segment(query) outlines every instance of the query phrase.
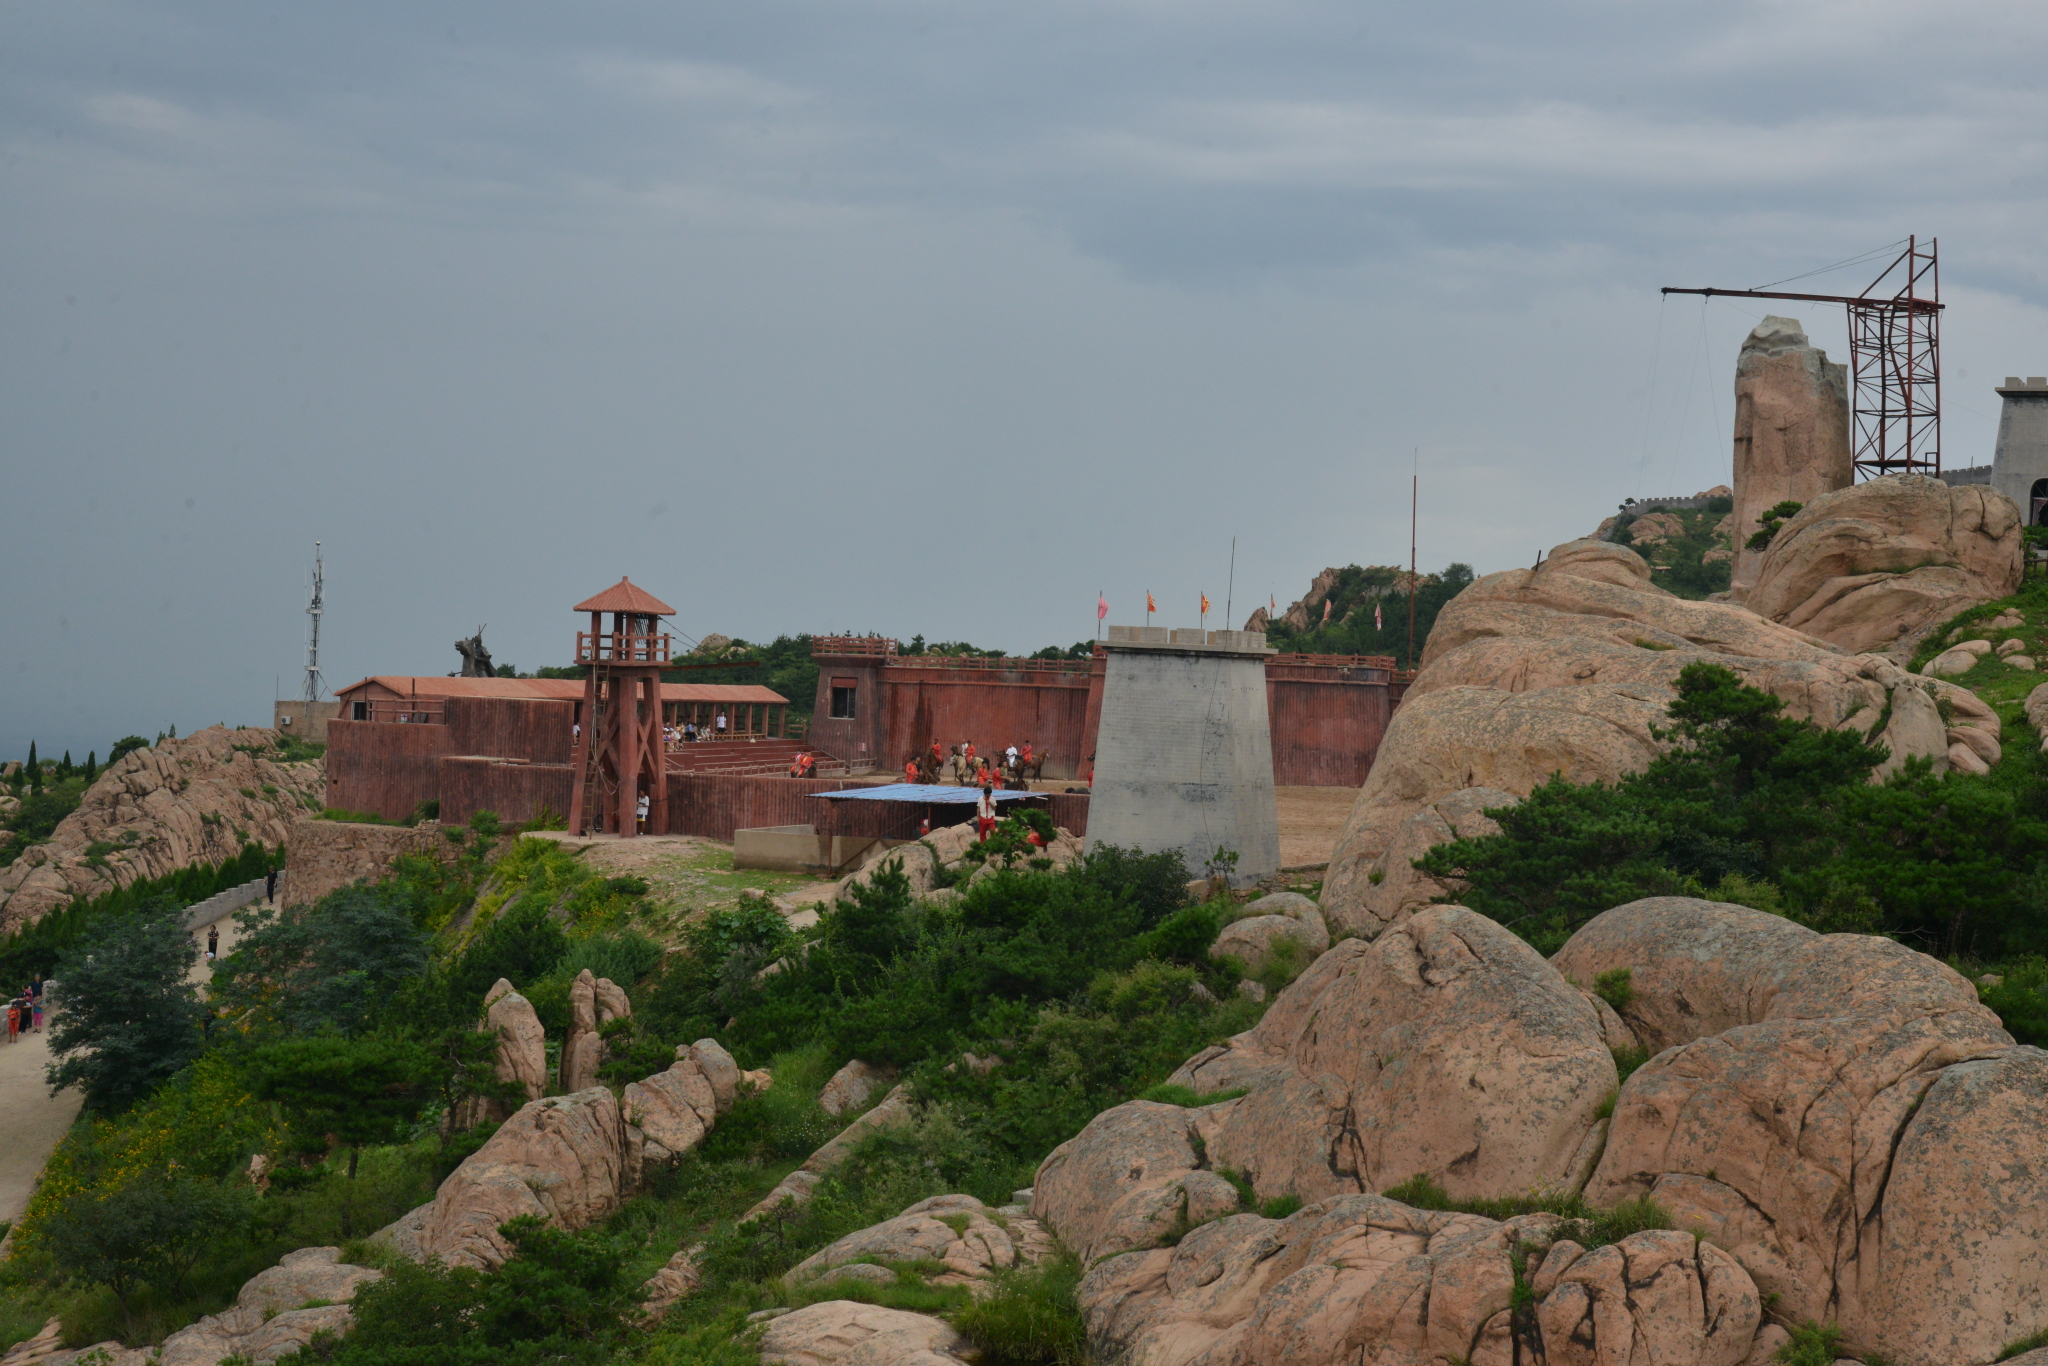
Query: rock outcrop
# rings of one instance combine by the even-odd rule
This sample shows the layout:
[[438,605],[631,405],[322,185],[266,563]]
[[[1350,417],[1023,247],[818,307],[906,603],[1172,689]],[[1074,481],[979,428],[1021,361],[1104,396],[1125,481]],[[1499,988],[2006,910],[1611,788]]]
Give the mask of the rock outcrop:
[[[485,996],[486,1014],[479,1031],[495,1034],[498,1040],[495,1070],[498,1081],[519,1083],[528,1102],[540,1099],[546,1091],[545,1032],[530,1002],[514,990],[508,980],[500,978]],[[469,1128],[480,1122],[508,1119],[516,1106],[496,1099],[479,1098],[466,1102],[456,1121],[459,1128]]]
[[760,1342],[763,1366],[960,1366],[977,1359],[967,1339],[943,1319],[846,1300],[834,1300],[814,1304],[770,1320]]
[[792,1268],[785,1276],[791,1286],[831,1280],[839,1276],[886,1269],[880,1264],[923,1262],[940,1264],[944,1269],[925,1277],[929,1284],[966,1286],[977,1292],[986,1289],[994,1271],[1043,1261],[1054,1251],[1051,1236],[1020,1207],[1012,1206],[993,1211],[972,1196],[955,1194],[931,1197],[907,1207],[899,1216],[844,1236]]
[[294,818],[322,805],[326,785],[321,761],[280,763],[275,747],[280,737],[273,729],[214,727],[130,753],[106,768],[45,843],[31,846],[0,874],[0,932],[13,932],[77,898],[93,897],[141,879],[157,878],[195,864],[217,865],[238,855],[247,841],[273,846],[285,842]]
[[433,1256],[450,1265],[495,1269],[513,1250],[499,1232],[499,1226],[521,1215],[536,1215],[566,1229],[579,1229],[610,1215],[638,1182],[642,1157],[640,1130],[625,1121],[618,1099],[602,1087],[548,1098],[524,1106],[441,1184],[434,1201],[381,1233],[397,1251],[421,1261]]
[[818,1097],[818,1105],[828,1114],[841,1118],[862,1110],[876,1093],[894,1085],[897,1075],[896,1069],[888,1065],[874,1065],[856,1059],[848,1062],[829,1079]]
[[796,1205],[806,1205],[821,1178],[846,1159],[860,1142],[869,1135],[886,1129],[907,1127],[914,1121],[914,1106],[903,1086],[899,1084],[879,1103],[856,1119],[837,1135],[811,1154],[802,1165],[741,1216],[741,1224],[756,1219],[779,1207],[786,1201]]
[[1613,968],[1630,968],[1633,998],[1622,1014],[1656,1056],[1630,1077],[1615,1103],[1611,1135],[1585,1195],[1598,1205],[1649,1193],[1680,1227],[1697,1229],[1740,1261],[1785,1322],[1839,1321],[1855,1351],[1880,1353],[1901,1366],[1990,1361],[2004,1344],[2048,1322],[2048,1168],[2016,1156],[2037,1147],[2048,1126],[2048,1052],[2015,1046],[1969,983],[1942,964],[1885,939],[1821,934],[1747,908],[1676,898],[1653,898],[1613,909],[1589,922],[1556,956],[1558,970],[1583,982]]
[[232,1307],[171,1334],[159,1346],[129,1349],[112,1340],[74,1352],[59,1350],[41,1354],[9,1355],[8,1361],[34,1362],[41,1366],[68,1366],[81,1360],[101,1366],[215,1366],[229,1357],[261,1365],[304,1349],[317,1333],[342,1336],[353,1322],[350,1302],[363,1285],[382,1279],[382,1271],[340,1262],[338,1247],[315,1247],[288,1253],[279,1263],[246,1282]]
[[1137,1100],[1106,1112],[1045,1160],[1034,1183],[1033,1213],[1086,1258],[1153,1245],[1179,1221],[1197,1222],[1237,1208],[1237,1190],[1217,1172],[1237,1172],[1262,1200],[1290,1194],[1305,1201],[1385,1189],[1423,1175],[1461,1197],[1577,1187],[1591,1171],[1605,1128],[1599,1112],[1615,1087],[1616,1071],[1598,1012],[1532,949],[1502,928],[1462,907],[1436,905],[1370,943],[1353,939],[1335,945],[1279,996],[1256,1029],[1194,1057],[1168,1080],[1203,1095],[1245,1089],[1248,1095],[1192,1110]]
[[1733,591],[1740,597],[1757,579],[1763,555],[1746,544],[1759,529],[1762,514],[1786,499],[1808,504],[1830,492],[1850,486],[1853,476],[1846,367],[1828,361],[1825,352],[1812,346],[1797,320],[1769,315],[1745,339],[1736,366],[1733,476],[1734,534]]
[[1420,672],[1388,725],[1374,763],[1336,848],[1321,898],[1332,931],[1368,935],[1405,913],[1394,894],[1374,894],[1373,872],[1391,882],[1388,854],[1410,818],[1466,789],[1484,786],[1520,798],[1557,772],[1574,782],[1609,781],[1644,767],[1661,747],[1651,728],[1666,724],[1677,673],[1693,662],[1716,663],[1784,699],[1788,714],[1869,735],[1892,751],[1884,773],[1918,754],[1947,769],[1950,744],[1936,699],[1947,701],[1957,724],[1996,730],[1996,714],[1965,688],[1912,675],[1881,655],[1856,655],[1732,604],[1680,600],[1650,582],[1648,565],[1626,547],[1579,540],[1556,547],[1540,568],[1489,574],[1444,607],[1429,637]]
[[677,1049],[676,1060],[667,1070],[623,1087],[620,1099],[621,1113],[627,1124],[641,1130],[644,1161],[663,1161],[693,1150],[715,1126],[717,1118],[729,1109],[736,1095],[737,1066],[723,1047],[707,1038]]
[[1450,886],[1414,868],[1414,862],[1436,845],[1460,838],[1476,838],[1500,832],[1499,823],[1484,813],[1513,805],[1521,799],[1496,787],[1472,787],[1454,793],[1420,808],[1396,829],[1386,850],[1365,868],[1365,886],[1355,906],[1348,908],[1343,925],[1370,938],[1425,905],[1457,895],[1463,888]]
[[1903,661],[1931,630],[1968,608],[2015,593],[2022,581],[2023,519],[2011,499],[1985,485],[1950,486],[1922,475],[1889,475],[1814,498],[1778,531],[1742,601],[1758,613],[1853,651],[1890,651]]
[[583,969],[571,985],[570,998],[571,1022],[563,1044],[559,1065],[561,1088],[565,1093],[584,1090],[597,1084],[598,1071],[607,1054],[601,1032],[606,1024],[631,1015],[630,1003],[624,990],[607,979],[597,978],[587,969]]
[[[1114,1257],[1092,1268],[1078,1293],[1097,1358],[1147,1366],[1258,1366],[1281,1361],[1307,1366],[1437,1366],[1449,1362],[1494,1366],[1533,1361],[1560,1366],[1655,1363],[1659,1366],[1736,1366],[1749,1356],[1762,1312],[1758,1292],[1740,1266],[1719,1249],[1681,1232],[1645,1231],[1588,1252],[1571,1238],[1580,1227],[1546,1213],[1499,1222],[1473,1215],[1422,1211],[1367,1193],[1321,1200],[1280,1221],[1243,1213],[1195,1228],[1175,1246]],[[1528,1307],[1517,1313],[1518,1259]]]
[[1246,904],[1243,917],[1225,926],[1208,952],[1212,959],[1234,956],[1244,963],[1247,971],[1257,972],[1282,951],[1280,947],[1284,942],[1300,964],[1305,965],[1328,949],[1331,938],[1318,905],[1299,893],[1278,892]]

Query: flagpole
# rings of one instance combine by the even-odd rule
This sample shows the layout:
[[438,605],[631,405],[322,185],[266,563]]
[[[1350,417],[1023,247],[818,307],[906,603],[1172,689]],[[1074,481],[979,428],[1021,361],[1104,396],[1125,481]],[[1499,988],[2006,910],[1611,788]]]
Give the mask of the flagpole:
[[1227,626],[1229,620],[1233,620],[1234,580],[1235,535],[1232,540],[1229,578],[1227,582],[1226,603],[1226,629],[1232,629]]
[[[1416,530],[1419,501],[1419,471],[1411,476],[1411,562],[1410,603],[1408,630],[1408,668],[1412,671],[1415,667],[1415,649],[1414,645],[1417,581]],[[1419,464],[1419,446],[1414,457]]]

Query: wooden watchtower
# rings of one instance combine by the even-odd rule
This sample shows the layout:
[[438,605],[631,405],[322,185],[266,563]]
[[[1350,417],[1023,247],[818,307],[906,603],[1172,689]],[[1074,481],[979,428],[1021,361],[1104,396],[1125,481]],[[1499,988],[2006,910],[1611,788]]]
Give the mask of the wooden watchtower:
[[[589,631],[578,631],[575,662],[586,667],[582,719],[572,759],[575,776],[568,819],[569,831],[579,834],[606,831],[624,837],[635,837],[637,802],[643,794],[649,799],[648,831],[667,830],[667,789],[662,733],[661,674],[670,664],[670,636],[661,632],[659,619],[676,610],[623,578],[615,585],[572,609],[590,614]],[[606,613],[611,614],[611,630],[603,630]]]

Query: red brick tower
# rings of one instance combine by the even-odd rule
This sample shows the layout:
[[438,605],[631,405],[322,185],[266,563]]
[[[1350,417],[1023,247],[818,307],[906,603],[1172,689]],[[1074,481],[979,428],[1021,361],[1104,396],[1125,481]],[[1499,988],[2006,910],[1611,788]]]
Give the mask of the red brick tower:
[[[670,662],[670,637],[659,630],[659,619],[676,611],[622,577],[617,585],[577,605],[573,610],[590,614],[590,630],[578,632],[575,662],[587,667],[581,723],[572,760],[575,776],[568,819],[569,830],[579,834],[603,831],[630,838],[637,834],[635,814],[640,795],[650,798],[649,832],[666,831],[666,770],[662,740],[661,673]],[[605,613],[613,614],[611,631],[602,629]]]

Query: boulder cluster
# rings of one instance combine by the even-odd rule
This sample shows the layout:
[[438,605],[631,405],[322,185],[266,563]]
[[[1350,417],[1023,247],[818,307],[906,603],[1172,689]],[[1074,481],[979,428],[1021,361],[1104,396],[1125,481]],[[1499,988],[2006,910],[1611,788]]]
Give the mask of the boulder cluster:
[[[2048,1052],[2014,1044],[1971,985],[1943,964],[1879,937],[1820,934],[1747,907],[1656,897],[1606,911],[1547,962],[1514,935],[1459,905],[1429,906],[1371,941],[1341,940],[1280,996],[1256,1028],[1190,1060],[1171,1080],[1218,1101],[1187,1108],[1136,1100],[1102,1114],[1039,1168],[1030,1211],[1091,1266],[1080,1297],[1097,1350],[1141,1366],[1246,1366],[1259,1361],[1422,1363],[1764,1362],[1798,1323],[1839,1322],[1851,1348],[1906,1366],[1990,1362],[2003,1346],[2048,1324],[2048,1172],[2029,1156],[2048,1122]],[[1535,1195],[1607,1210],[1649,1196],[1667,1225],[1600,1242],[1595,1221],[1536,1212],[1502,1220],[1401,1204],[1382,1193],[1420,1179],[1455,1202]],[[1625,968],[1632,988],[1618,1012],[1580,985]],[[1284,1196],[1308,1203],[1282,1219],[1246,1207]],[[1651,1058],[1619,1084],[1616,1056]]]

